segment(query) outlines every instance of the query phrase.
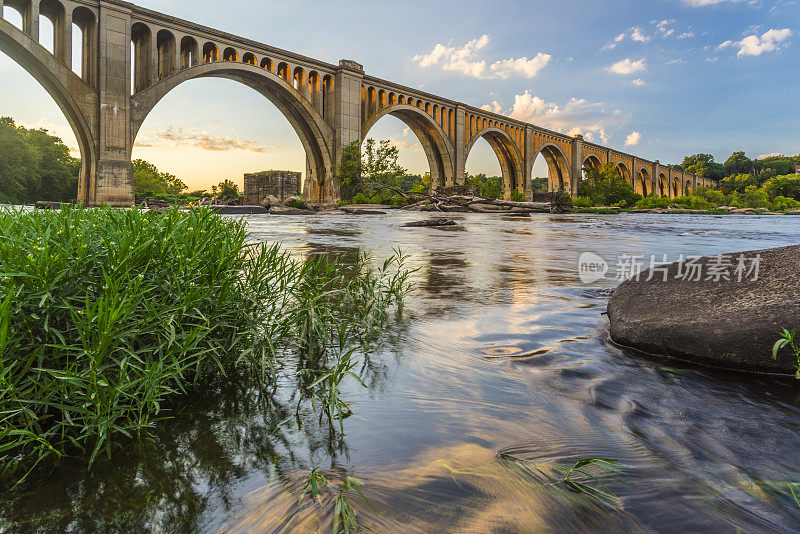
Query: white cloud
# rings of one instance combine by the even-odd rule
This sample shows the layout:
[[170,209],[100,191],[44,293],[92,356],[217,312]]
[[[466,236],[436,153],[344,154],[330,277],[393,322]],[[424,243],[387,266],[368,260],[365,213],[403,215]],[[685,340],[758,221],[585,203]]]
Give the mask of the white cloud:
[[181,128],[169,127],[163,130],[157,131],[152,138],[137,140],[134,145],[139,148],[153,148],[183,146],[189,146],[206,151],[217,152],[238,150],[256,153],[266,153],[270,149],[275,149],[281,147],[277,145],[269,147],[235,137],[217,136],[212,135],[205,130],[193,129],[186,132]]
[[639,86],[639,87],[647,85],[646,84],[646,82],[642,79],[639,78],[632,80],[631,84],[635,86]]
[[454,71],[473,77],[481,79],[508,79],[514,76],[532,78],[548,65],[552,57],[541,52],[531,59],[524,57],[499,60],[489,65],[486,60],[479,57],[478,52],[484,48],[490,41],[490,36],[485,35],[470,41],[460,47],[451,47],[438,43],[430,53],[416,56],[411,60],[423,67],[441,66],[443,70]]
[[551,59],[551,55],[539,52],[537,56],[529,60],[527,57],[498,61],[491,65],[491,70],[499,79],[507,79],[516,74],[522,77],[529,78],[535,77],[539,71],[546,67]]
[[644,58],[636,61],[629,59],[624,59],[606,68],[607,71],[616,74],[627,75],[646,70],[646,62]]
[[644,43],[648,42],[651,38],[645,35],[642,31],[640,27],[633,27],[631,33],[631,39],[634,41]]
[[783,154],[779,153],[769,153],[771,154],[766,154],[760,155],[755,159],[760,160],[767,159],[767,158],[780,156]]
[[738,42],[730,44],[730,40],[723,43],[720,48],[733,45],[739,46],[738,56],[758,56],[765,52],[771,52],[781,49],[781,44],[791,37],[792,33],[790,29],[786,28],[781,30],[771,29],[760,36],[756,35],[750,35]]
[[497,100],[485,106],[481,109],[507,115],[515,119],[527,122],[553,130],[572,135],[582,134],[588,140],[592,140],[597,134],[605,144],[608,140],[607,129],[618,127],[629,122],[632,118],[630,114],[619,110],[607,111],[601,103],[593,103],[583,99],[572,98],[564,105],[548,102],[541,98],[533,95],[528,90],[521,94],[515,95],[514,105],[506,111]]
[[637,131],[633,131],[632,133],[628,135],[625,142],[625,146],[634,146],[639,144],[641,140],[641,133]]

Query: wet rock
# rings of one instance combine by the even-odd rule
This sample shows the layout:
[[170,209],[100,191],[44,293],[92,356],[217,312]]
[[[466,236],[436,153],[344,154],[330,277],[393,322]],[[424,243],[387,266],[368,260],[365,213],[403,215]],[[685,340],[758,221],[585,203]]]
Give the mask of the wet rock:
[[313,209],[307,204],[298,196],[292,196],[287,199],[283,204],[285,207],[298,209],[302,210],[313,211]]
[[273,195],[268,195],[261,203],[261,207],[268,209],[273,206],[277,206],[281,205],[281,201],[277,197]]
[[436,227],[457,226],[456,222],[452,220],[441,218],[432,219],[426,220],[403,224],[401,227],[411,228],[430,227]]
[[731,210],[728,212],[732,214],[747,215],[752,215],[756,214],[756,210],[752,208],[735,208]]
[[[714,256],[697,259],[702,274],[698,282],[693,276],[686,280],[678,274],[688,272],[688,264],[674,263],[666,268],[666,282],[663,272],[654,272],[651,281],[647,271],[639,279],[624,282],[613,292],[608,308],[612,339],[617,343],[646,352],[719,368],[772,373],[793,373],[794,357],[787,348],[781,352],[777,361],[772,359],[772,348],[783,328],[800,329],[800,245],[726,255],[731,264],[729,281],[708,279],[713,267],[719,264],[719,257]],[[759,256],[757,277],[751,272],[745,272],[741,282],[736,272],[740,257],[745,259],[745,267],[750,271]]]
[[211,205],[210,209],[219,214],[226,215],[258,214],[265,214],[270,211],[260,206],[254,206],[242,205],[238,206],[224,205]]
[[273,215],[309,215],[316,214],[316,212],[312,210],[306,209],[302,209],[285,206],[272,206],[268,212]]

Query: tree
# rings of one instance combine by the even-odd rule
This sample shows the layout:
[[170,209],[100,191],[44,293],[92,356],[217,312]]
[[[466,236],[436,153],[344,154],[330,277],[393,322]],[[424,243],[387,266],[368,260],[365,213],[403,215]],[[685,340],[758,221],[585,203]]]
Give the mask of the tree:
[[376,143],[374,139],[367,139],[362,147],[358,142],[354,142],[344,148],[342,160],[337,170],[337,175],[340,182],[340,194],[344,200],[353,200],[359,193],[368,199],[374,199],[380,194],[382,201],[389,201],[395,192],[403,190],[401,186],[408,173],[398,162],[399,152],[397,147],[391,146],[390,141],[386,140]]
[[785,197],[800,200],[800,175],[792,174],[793,175],[778,176],[771,178],[765,182],[763,187],[771,199],[779,197]]
[[141,159],[133,160],[134,178],[134,189],[137,197],[150,197],[159,195],[170,194],[175,195],[181,193],[189,187],[179,179],[171,174],[160,172],[155,165]]
[[0,121],[0,201],[15,203],[30,202],[39,200],[62,201],[74,200],[76,196],[80,161],[70,155],[68,147],[57,137],[51,135],[44,129],[28,129],[16,125],[12,118],[2,117]]
[[729,194],[735,191],[739,193],[743,193],[747,187],[752,185],[757,186],[759,181],[751,174],[738,174],[729,176],[720,181],[720,187],[725,194]]
[[618,172],[614,164],[606,163],[600,168],[584,168],[586,178],[579,184],[579,196],[590,198],[593,204],[597,206],[606,205],[620,205],[631,206],[641,199],[641,195],[636,194],[632,187]]
[[724,164],[724,168],[725,176],[752,174],[754,167],[754,162],[750,159],[746,157],[745,152],[739,151],[740,152],[735,152],[728,158]]
[[230,199],[239,197],[239,192],[238,185],[229,179],[225,179],[216,186],[212,186],[212,191],[214,195],[220,198],[225,199]]
[[723,164],[716,163],[712,154],[698,154],[685,157],[683,163],[676,166],[683,171],[696,174],[702,177],[720,180],[725,177],[725,169]]
[[37,162],[37,155],[33,149],[27,142],[24,128],[17,128],[12,118],[2,117],[0,121],[0,158],[0,201],[14,203],[21,201],[28,187],[30,178],[34,176]]
[[479,188],[481,196],[488,199],[499,199],[502,195],[502,191],[501,187],[502,181],[500,177],[489,177],[485,174],[482,173],[474,176],[467,175],[466,177],[465,184],[475,186]]

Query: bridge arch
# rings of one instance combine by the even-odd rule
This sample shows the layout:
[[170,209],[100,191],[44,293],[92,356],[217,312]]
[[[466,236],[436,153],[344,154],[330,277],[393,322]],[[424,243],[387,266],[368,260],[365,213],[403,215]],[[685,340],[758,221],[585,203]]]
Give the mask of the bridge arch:
[[657,183],[658,185],[658,196],[663,197],[669,197],[669,183],[666,176],[663,172],[659,174]]
[[[418,107],[406,104],[388,105],[369,114],[362,126],[361,139],[366,139],[369,132],[380,119],[388,115],[398,118],[413,132],[422,146],[429,164],[431,176],[431,188],[443,187],[452,182],[454,175],[454,148],[440,126],[433,118]],[[366,106],[371,106],[370,94],[376,95],[374,88],[366,89]]]
[[333,181],[333,167],[331,147],[327,145],[327,140],[333,138],[332,130],[316,109],[302,97],[299,91],[282,78],[259,67],[245,63],[229,61],[206,63],[182,70],[147,88],[132,96],[131,146],[144,121],[159,101],[176,87],[189,80],[209,77],[229,79],[252,88],[273,103],[289,122],[297,134],[305,150],[307,163],[304,191],[305,198],[310,201],[321,202],[338,196],[338,186]]
[[692,183],[691,179],[687,179],[685,182],[684,195],[691,195],[692,193]]
[[548,168],[548,192],[554,192],[562,190],[567,192],[571,192],[571,183],[569,161],[561,148],[557,145],[553,143],[546,143],[540,147],[533,153],[531,168],[540,153],[544,157]]
[[[46,49],[26,33],[20,30],[8,21],[0,18],[0,52],[4,53],[30,74],[47,92],[62,111],[76,138],[81,157],[81,166],[76,200],[80,202],[93,203],[94,199],[96,172],[95,164],[98,158],[91,111],[97,103],[97,97],[94,89],[68,68]],[[94,39],[89,34],[84,39]]]
[[583,169],[599,169],[603,166],[600,160],[595,154],[590,154],[584,159],[583,164]]
[[488,123],[486,128],[477,133],[466,146],[464,160],[467,161],[470,153],[476,142],[482,138],[486,140],[498,158],[502,174],[504,198],[509,199],[513,190],[526,191],[525,179],[526,175],[522,155],[519,148],[509,134],[501,128],[493,126],[489,127]]
[[635,192],[645,197],[651,195],[652,195],[651,177],[649,171],[643,167],[639,169],[637,174],[635,186]]
[[680,196],[680,180],[678,176],[675,176],[672,181],[671,196],[673,198]]
[[631,172],[627,165],[623,162],[619,162],[616,166],[617,175],[627,182],[628,184],[632,184]]

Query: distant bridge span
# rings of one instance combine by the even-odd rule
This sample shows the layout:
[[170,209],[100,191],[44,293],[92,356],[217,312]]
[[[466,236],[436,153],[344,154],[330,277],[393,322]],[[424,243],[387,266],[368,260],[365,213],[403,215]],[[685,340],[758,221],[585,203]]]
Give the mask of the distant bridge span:
[[[134,201],[131,156],[137,133],[154,106],[170,91],[185,81],[205,77],[228,78],[251,87],[275,104],[295,130],[307,154],[303,197],[312,202],[327,202],[339,199],[339,185],[334,172],[347,144],[364,139],[373,125],[385,115],[396,116],[417,135],[429,162],[433,188],[464,184],[467,157],[478,138],[486,139],[500,160],[505,198],[516,188],[530,198],[533,163],[541,153],[549,166],[549,190],[563,189],[576,196],[583,169],[611,163],[639,194],[676,197],[702,186],[717,187],[716,182],[638,157],[540,127],[367,75],[360,64],[345,59],[333,65],[117,0],[0,0],[0,19],[7,9],[17,10],[22,18],[22,30],[5,20],[0,20],[0,49],[37,79],[62,109],[78,140],[82,161],[77,200],[90,204],[130,204]],[[53,54],[39,43],[39,17],[46,17],[54,24]],[[82,37],[80,77],[72,71],[72,28],[80,29]]]

